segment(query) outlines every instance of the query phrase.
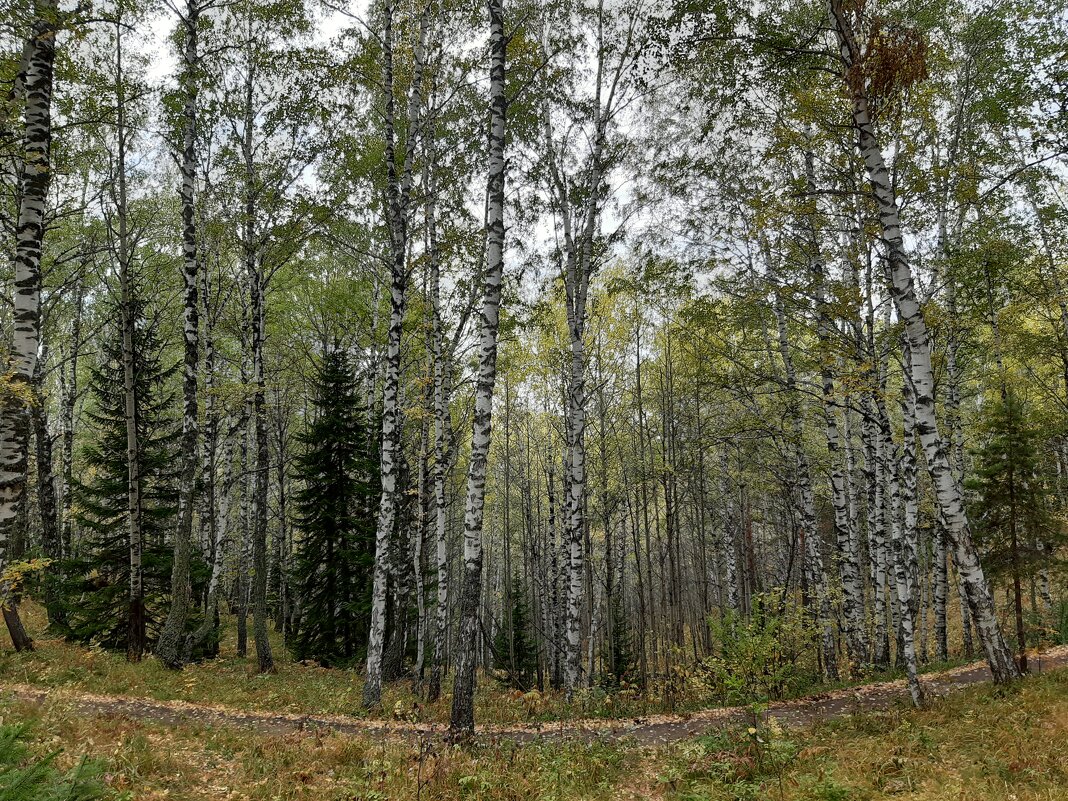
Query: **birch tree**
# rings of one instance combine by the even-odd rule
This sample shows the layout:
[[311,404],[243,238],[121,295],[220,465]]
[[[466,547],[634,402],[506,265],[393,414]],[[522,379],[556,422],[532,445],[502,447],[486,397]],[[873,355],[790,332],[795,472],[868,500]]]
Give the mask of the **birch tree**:
[[[972,540],[958,482],[954,480],[945,442],[941,436],[936,413],[930,335],[915,289],[914,279],[904,241],[895,194],[872,121],[869,96],[871,79],[879,63],[871,60],[872,48],[882,46],[877,39],[864,42],[858,32],[875,20],[865,16],[863,8],[850,9],[840,0],[830,0],[830,15],[840,49],[843,80],[850,98],[858,151],[865,164],[868,179],[878,210],[882,236],[887,252],[887,278],[897,312],[905,325],[912,361],[911,378],[914,389],[917,425],[939,504],[967,598],[994,679],[1001,684],[1020,675],[999,626],[992,597]],[[881,77],[882,81],[908,82],[920,74],[922,53],[906,31],[897,42],[892,39],[885,46],[902,48],[901,75]]]
[[370,631],[367,656],[367,674],[363,692],[363,704],[368,709],[380,706],[386,621],[387,582],[390,571],[390,544],[397,516],[400,437],[400,396],[401,345],[409,279],[408,252],[408,218],[414,171],[414,163],[422,130],[420,121],[423,110],[423,75],[426,41],[430,25],[430,4],[421,12],[413,53],[413,75],[407,94],[407,136],[402,152],[397,141],[396,87],[394,72],[394,2],[388,0],[384,9],[383,30],[381,42],[384,139],[386,154],[386,221],[389,237],[390,312],[385,356],[382,397],[382,431],[380,456],[382,492],[376,534],[375,562]]
[[479,316],[479,359],[473,411],[471,456],[467,472],[462,582],[460,589],[460,624],[449,732],[456,736],[473,732],[477,632],[479,624],[479,604],[482,586],[482,541],[487,470],[492,431],[493,394],[496,378],[499,320],[504,267],[506,166],[505,156],[507,111],[505,10],[503,0],[487,0],[490,58],[489,77],[489,125],[487,139],[487,190],[486,243],[483,302]]
[[177,667],[183,662],[184,634],[190,606],[189,567],[191,556],[198,454],[198,379],[200,349],[199,336],[199,292],[195,196],[195,183],[197,171],[197,102],[200,61],[198,30],[201,8],[198,0],[188,0],[178,20],[183,32],[182,61],[180,84],[183,96],[181,121],[180,190],[182,225],[183,331],[183,397],[182,462],[177,528],[175,534],[171,605],[155,651],[157,658],[169,667]]
[[[41,261],[49,187],[51,182],[52,101],[56,38],[58,31],[58,5],[52,0],[37,0],[26,48],[25,67],[18,76],[16,93],[23,107],[22,157],[18,168],[21,188],[15,227],[12,365],[5,384],[2,401],[5,409],[0,427],[0,570],[7,565],[7,548],[13,534],[18,507],[26,488],[30,422],[29,391],[36,370],[40,333]],[[17,599],[4,587],[0,587],[0,598],[6,625],[16,650],[33,649],[32,641],[24,630],[17,608]]]

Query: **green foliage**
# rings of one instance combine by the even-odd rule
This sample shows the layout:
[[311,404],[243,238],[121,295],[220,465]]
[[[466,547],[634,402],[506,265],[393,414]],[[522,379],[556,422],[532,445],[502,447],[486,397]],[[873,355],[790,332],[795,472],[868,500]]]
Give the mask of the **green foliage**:
[[[19,597],[28,580],[44,572],[52,564],[53,560],[45,558],[38,558],[7,564],[0,574],[0,585],[7,587],[8,597]],[[4,607],[4,601],[0,599],[0,608]]]
[[378,495],[377,458],[359,403],[355,372],[345,351],[336,348],[325,355],[316,383],[315,417],[300,439],[305,447],[295,467],[303,486],[295,496],[301,537],[297,546],[296,585],[301,597],[302,618],[292,648],[299,659],[313,658],[325,665],[352,665],[361,658],[369,629],[375,537],[375,503]]
[[115,797],[100,781],[100,770],[96,764],[83,760],[67,772],[60,771],[54,764],[58,751],[41,758],[32,755],[26,741],[28,732],[25,725],[0,725],[0,801],[87,801]]
[[605,678],[610,684],[627,684],[635,679],[636,658],[634,652],[633,638],[625,609],[618,596],[610,602],[611,625],[608,635],[608,646],[609,650],[607,662],[611,674]]
[[518,577],[513,577],[512,607],[509,614],[499,627],[494,639],[493,650],[496,666],[501,672],[501,678],[507,685],[520,689],[529,689],[532,685],[537,666],[537,653],[531,636],[528,603]]
[[753,613],[749,619],[741,619],[731,612],[721,619],[712,621],[713,641],[719,645],[718,652],[699,663],[699,681],[707,695],[713,699],[732,704],[781,699],[799,694],[803,689],[819,681],[819,672],[814,660],[815,629],[799,603],[779,606],[778,599],[768,593],[753,597]]
[[[68,611],[66,635],[73,639],[119,650],[126,648],[129,601],[130,552],[127,439],[120,317],[116,308],[112,325],[102,338],[102,353],[90,376],[89,392],[92,400],[86,413],[92,438],[81,451],[84,473],[74,486],[75,519],[84,536],[73,557],[63,565],[65,603]],[[177,467],[176,450],[180,429],[175,413],[173,378],[177,365],[169,365],[155,327],[139,307],[134,339],[136,416],[140,455],[143,586],[148,642],[154,641],[167,608],[173,555],[168,539],[175,519],[177,496]],[[203,585],[207,568],[195,558],[191,571],[195,589]]]
[[1052,612],[1053,625],[1055,642],[1060,645],[1068,644],[1068,600],[1060,600],[1055,606]]
[[995,577],[1019,571],[1019,577],[1033,576],[1040,567],[1049,567],[1056,549],[1063,541],[1063,532],[1058,531],[1051,514],[1051,495],[1039,451],[1040,437],[1029,408],[1011,387],[1002,398],[992,401],[984,411],[980,429],[985,442],[975,450],[974,476],[965,483],[972,500],[969,518],[973,523],[976,540],[982,550],[986,568]]
[[682,791],[679,795],[684,798],[702,798],[707,796],[695,794],[696,786],[711,784],[723,789],[729,797],[739,801],[785,797],[785,785],[787,774],[797,763],[800,750],[799,744],[788,737],[773,719],[766,724],[756,723],[743,730],[723,731],[694,740],[686,750],[686,763],[670,765],[668,771],[660,776],[660,781]]

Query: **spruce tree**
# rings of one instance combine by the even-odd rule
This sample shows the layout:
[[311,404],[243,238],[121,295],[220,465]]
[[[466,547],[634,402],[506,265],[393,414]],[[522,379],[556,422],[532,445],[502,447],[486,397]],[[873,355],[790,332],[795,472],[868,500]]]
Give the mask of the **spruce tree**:
[[[66,602],[68,606],[68,637],[80,641],[97,643],[107,648],[124,650],[128,634],[130,550],[129,534],[127,440],[119,310],[112,314],[113,323],[103,336],[100,360],[91,371],[89,389],[91,400],[85,413],[93,438],[81,451],[82,477],[74,482],[75,518],[84,538],[77,554],[66,564]],[[144,599],[147,640],[153,643],[168,605],[172,552],[166,540],[173,526],[177,497],[176,449],[180,428],[175,412],[173,380],[178,364],[169,364],[156,329],[139,306],[134,331],[136,421],[141,451]],[[203,577],[203,565],[196,565],[195,577]]]
[[610,674],[607,678],[608,682],[614,684],[634,681],[635,658],[631,632],[627,619],[626,611],[621,599],[617,597],[611,600],[609,611],[611,618],[611,628],[609,633],[610,645],[610,650],[608,662]]
[[511,609],[506,610],[506,617],[498,628],[492,649],[497,667],[503,672],[503,680],[510,686],[525,690],[532,685],[537,667],[537,655],[530,633],[530,623],[527,599],[517,576],[512,579],[513,592]]
[[1050,511],[1050,494],[1040,458],[1038,430],[1032,421],[1027,406],[1009,387],[1001,397],[988,405],[981,422],[981,430],[985,437],[983,444],[972,452],[975,458],[974,476],[965,483],[971,494],[977,544],[982,548],[985,566],[992,579],[1007,578],[1012,582],[1014,612],[1018,651],[1022,669],[1026,667],[1026,633],[1024,623],[1022,582],[1047,565],[1048,554],[1055,553],[1061,537],[1052,523]]
[[324,356],[315,387],[315,417],[299,439],[304,448],[296,463],[296,475],[302,485],[295,495],[299,540],[296,546],[295,586],[300,594],[301,621],[292,646],[299,659],[312,658],[327,666],[353,665],[364,658],[369,627],[375,540],[375,503],[379,490],[377,483],[377,460],[359,400],[356,374],[347,354],[336,347]]

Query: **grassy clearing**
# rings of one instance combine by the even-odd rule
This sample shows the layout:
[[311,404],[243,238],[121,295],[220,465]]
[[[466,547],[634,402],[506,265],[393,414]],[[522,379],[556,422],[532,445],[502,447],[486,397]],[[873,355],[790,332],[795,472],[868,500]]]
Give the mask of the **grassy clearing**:
[[665,801],[873,801],[899,799],[922,801],[1050,801],[1068,798],[1068,670],[1032,678],[1011,689],[975,687],[920,712],[901,707],[828,722],[804,732],[787,732],[768,727],[715,734],[659,749],[643,749],[630,744],[503,744],[458,748],[435,743],[418,744],[310,733],[276,736],[190,725],[167,727],[115,717],[80,717],[60,699],[39,708],[0,700],[4,722],[29,721],[37,753],[63,749],[56,763],[61,770],[77,765],[84,754],[97,761],[114,795],[146,801],[165,799],[220,801],[465,800],[661,799]]

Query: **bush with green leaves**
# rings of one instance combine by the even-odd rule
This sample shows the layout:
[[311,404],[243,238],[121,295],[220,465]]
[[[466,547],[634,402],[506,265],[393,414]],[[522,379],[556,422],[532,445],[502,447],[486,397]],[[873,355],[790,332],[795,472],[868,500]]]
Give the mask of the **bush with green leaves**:
[[735,613],[729,613],[710,622],[716,651],[699,663],[696,678],[698,688],[708,700],[734,704],[780,699],[797,695],[820,680],[820,671],[814,655],[817,651],[813,644],[817,635],[813,622],[801,604],[782,603],[779,594],[768,593],[753,597],[750,617],[744,619]]
[[100,765],[83,758],[70,770],[64,772],[55,765],[55,760],[60,752],[56,751],[41,757],[34,754],[27,741],[28,726],[0,724],[0,801],[95,801],[99,799],[110,799],[118,797],[102,783]]

